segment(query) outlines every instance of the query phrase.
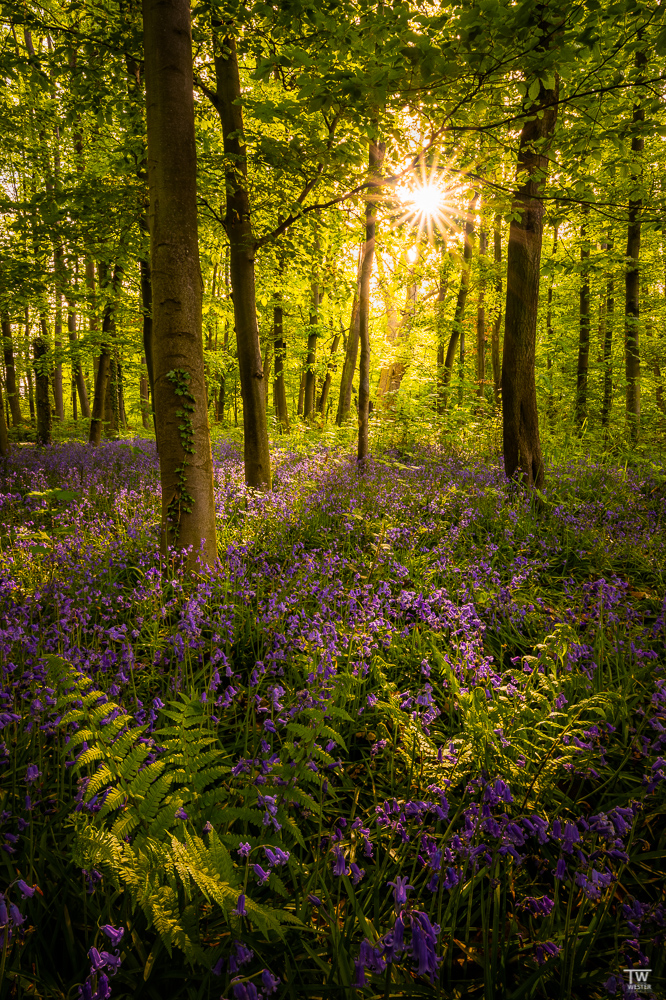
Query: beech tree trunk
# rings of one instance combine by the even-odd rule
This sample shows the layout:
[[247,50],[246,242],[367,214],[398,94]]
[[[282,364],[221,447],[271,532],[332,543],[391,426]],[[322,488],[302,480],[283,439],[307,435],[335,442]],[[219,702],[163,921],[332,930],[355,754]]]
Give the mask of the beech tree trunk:
[[602,426],[607,427],[609,423],[612,401],[612,344],[614,313],[614,280],[612,276],[607,279],[606,294],[605,326],[604,330],[603,353],[604,386],[601,419]]
[[420,248],[417,244],[417,257],[410,268],[408,284],[405,290],[405,301],[402,315],[398,318],[389,293],[385,292],[390,341],[396,345],[397,355],[392,362],[381,371],[377,395],[377,401],[387,409],[393,409],[403,379],[408,367],[407,345],[415,316],[418,296],[418,283],[415,279],[415,273],[419,265]]
[[[552,311],[554,278],[554,274],[551,273],[548,290],[546,319],[547,339],[547,370],[550,377],[548,395],[547,417],[552,425],[555,416],[554,395],[554,389],[552,372],[553,364],[552,356],[553,352],[553,332]],[[554,226],[553,244],[552,257],[554,258],[557,252],[559,224],[555,221]]]
[[[625,281],[625,364],[626,386],[626,417],[631,440],[635,443],[639,437],[641,403],[640,392],[640,355],[639,332],[640,300],[640,271],[639,260],[640,254],[642,199],[639,187],[642,173],[639,162],[644,146],[642,131],[645,118],[644,109],[637,103],[633,111],[633,122],[631,148],[634,163],[631,178],[634,189],[629,199]],[[646,65],[645,52],[637,51],[635,55],[635,63],[638,69]]]
[[61,355],[62,351],[62,320],[63,306],[62,283],[63,259],[63,249],[60,245],[55,252],[55,281],[56,285],[55,302],[54,340],[56,360],[53,370],[53,391],[55,406],[55,412],[56,420],[64,421],[64,405]]
[[543,484],[544,472],[539,433],[535,373],[536,333],[544,207],[542,197],[548,166],[547,147],[555,127],[560,82],[556,77],[555,88],[547,89],[541,84],[533,116],[525,121],[520,136],[517,170],[518,189],[513,201],[507,256],[507,289],[502,374],[503,440],[505,475],[510,478],[521,475],[526,483],[539,487]]
[[[465,236],[460,285],[457,298],[452,329],[444,363],[443,382],[443,388],[444,410],[447,404],[447,393],[458,343],[463,335],[463,322],[470,277],[470,267],[473,248],[474,224],[473,214],[475,210],[478,198],[478,192],[475,192],[469,205],[465,229]],[[464,348],[462,356],[464,359]]]
[[363,251],[363,245],[360,250],[357,274],[357,281],[352,306],[349,330],[341,379],[340,392],[336,417],[336,424],[341,427],[348,419],[351,408],[352,387],[358,354],[359,338],[359,291]]
[[8,314],[3,312],[1,322],[5,364],[7,398],[13,426],[18,426],[22,421],[16,374],[11,324]]
[[189,0],[144,0],[143,11],[150,209],[149,218],[151,243],[153,396],[159,450],[162,497],[162,546],[189,550],[188,565],[193,567],[199,559],[208,566],[217,563],[217,548],[212,460],[208,420],[202,332],[202,291],[198,239],[192,48]]
[[5,412],[4,403],[2,399],[2,390],[0,387],[0,456],[4,458],[8,455],[9,449],[9,443],[7,426],[5,416]]
[[482,399],[485,391],[485,274],[483,270],[484,265],[482,261],[487,251],[487,241],[485,229],[481,228],[479,239],[479,259],[480,269],[476,332],[476,354],[477,368],[476,372],[477,382],[477,396]]
[[[580,250],[581,272],[581,284],[579,296],[579,346],[577,368],[576,400],[575,411],[575,421],[577,428],[581,429],[587,415],[587,401],[590,335],[590,298],[589,265],[590,249],[586,221],[581,226],[581,243]],[[585,205],[583,210],[586,215],[589,211],[589,207]]]
[[230,268],[243,410],[245,478],[248,486],[270,491],[271,475],[265,395],[266,391],[257,324],[255,292],[255,245],[252,228],[247,180],[247,164],[243,125],[239,71],[235,37],[216,30],[215,35],[215,61],[217,92],[213,101],[221,118],[226,162],[226,195],[227,199],[226,228],[230,246]]
[[116,264],[110,285],[108,281],[108,270],[106,264],[100,264],[100,285],[108,287],[108,298],[105,307],[102,325],[102,348],[97,363],[95,378],[94,393],[89,434],[89,443],[96,446],[100,444],[104,428],[104,423],[109,420],[108,401],[109,382],[111,377],[112,341],[115,335],[115,300],[123,273],[121,264]]
[[493,374],[493,386],[495,405],[499,408],[501,386],[500,337],[502,318],[502,282],[501,269],[502,252],[501,235],[502,217],[500,213],[496,213],[494,221],[493,236],[494,261],[496,266],[495,279],[495,287],[497,302],[497,312],[493,324],[491,336],[491,358]]
[[24,355],[26,366],[26,378],[28,386],[28,395],[31,423],[35,423],[35,407],[33,383],[31,371],[30,356],[30,343],[29,339],[30,329],[30,321],[29,308],[26,304],[25,309]]
[[[319,335],[319,309],[321,298],[319,284],[316,278],[312,281],[311,290],[311,306],[310,310],[304,394],[303,415],[305,420],[313,420],[315,416],[316,388],[316,366],[317,342]],[[315,241],[315,251],[318,255],[319,247],[319,240]]]
[[447,245],[446,242],[442,245],[439,280],[439,288],[436,303],[437,360],[436,400],[435,409],[438,414],[443,413],[446,405],[445,386],[445,370],[444,366],[445,356],[445,317],[444,304],[447,296],[449,285],[449,269],[444,267],[446,256]]
[[45,316],[40,317],[41,335],[33,340],[33,359],[36,388],[37,444],[43,446],[51,445],[51,409],[49,393],[49,362],[48,333]]
[[370,284],[374,258],[376,222],[376,189],[373,185],[378,184],[385,153],[385,144],[371,141],[369,147],[368,169],[370,179],[373,183],[366,198],[366,218],[365,237],[359,286],[359,339],[360,347],[358,413],[358,437],[357,460],[359,468],[363,469],[367,462],[370,389],[370,350],[369,327],[370,305]]
[[290,427],[284,379],[284,369],[286,354],[286,344],[284,336],[282,296],[281,291],[277,291],[274,296],[273,317],[273,330],[275,365],[275,374],[273,386],[273,397],[275,414],[282,432],[290,433]]
[[80,403],[81,413],[84,418],[90,418],[90,408],[84,376],[81,364],[77,338],[77,316],[74,303],[71,299],[68,303],[68,335],[70,346],[73,382]]
[[337,352],[341,338],[341,332],[337,332],[334,337],[331,348],[329,359],[321,393],[317,405],[317,410],[325,423],[326,415],[331,381],[333,372],[335,368],[334,358]]

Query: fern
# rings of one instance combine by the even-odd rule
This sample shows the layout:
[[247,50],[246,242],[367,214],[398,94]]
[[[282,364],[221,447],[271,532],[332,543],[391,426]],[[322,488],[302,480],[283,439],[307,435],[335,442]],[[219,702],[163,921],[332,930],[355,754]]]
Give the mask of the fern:
[[[171,724],[160,731],[161,745],[158,760],[147,761],[152,748],[142,727],[135,726],[127,713],[105,722],[119,707],[95,688],[91,680],[62,662],[60,706],[63,726],[79,725],[68,743],[74,751],[85,742],[88,746],[77,758],[74,770],[88,778],[83,802],[89,803],[95,795],[104,799],[97,815],[79,814],[75,857],[82,867],[96,868],[131,899],[132,909],[142,911],[149,926],[154,927],[170,956],[174,947],[182,951],[191,963],[209,964],[210,957],[200,942],[199,921],[200,902],[208,902],[237,933],[240,919],[232,913],[244,885],[245,867],[237,868],[223,839],[238,844],[238,838],[227,833],[234,822],[241,821],[262,830],[263,811],[251,806],[229,806],[230,788],[224,783],[231,771],[199,699],[182,697],[163,711]],[[246,916],[263,935],[283,937],[285,925],[303,926],[292,913],[261,904],[246,895]],[[219,834],[213,829],[206,842],[188,831],[176,814],[184,808],[196,830],[209,821],[224,829]],[[303,837],[283,807],[277,812],[284,828],[303,847]],[[319,808],[313,797],[291,788],[288,795],[315,811]],[[272,872],[269,885],[281,897],[289,894],[281,879]],[[314,741],[316,727],[298,727]]]

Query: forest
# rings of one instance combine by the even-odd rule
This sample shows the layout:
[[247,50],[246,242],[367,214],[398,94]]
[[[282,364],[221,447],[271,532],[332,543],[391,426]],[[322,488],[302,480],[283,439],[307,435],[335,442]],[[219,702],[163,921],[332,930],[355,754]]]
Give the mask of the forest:
[[666,20],[660,0],[142,0],[0,0],[0,880],[0,1000],[268,1000],[439,998],[587,1000],[666,995],[666,540]]

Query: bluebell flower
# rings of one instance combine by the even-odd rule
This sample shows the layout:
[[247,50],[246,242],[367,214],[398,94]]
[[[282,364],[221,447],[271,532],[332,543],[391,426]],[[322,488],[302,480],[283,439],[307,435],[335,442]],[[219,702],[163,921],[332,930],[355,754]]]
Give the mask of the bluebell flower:
[[340,877],[347,874],[346,860],[342,851],[340,848],[335,848],[334,852],[335,856],[334,873],[335,876]]
[[408,890],[413,890],[413,886],[408,884],[408,876],[403,877],[397,876],[396,878],[396,882],[388,881],[386,885],[394,888],[394,900],[396,909],[407,903],[407,894]]
[[35,895],[35,891],[36,891],[34,886],[29,886],[24,880],[20,879],[16,883],[18,888],[22,894],[23,898],[31,898]]
[[350,866],[350,871],[352,878],[353,884],[356,885],[361,881],[365,874],[365,870],[360,868],[355,862],[352,862]]
[[261,980],[267,996],[268,996],[276,992],[280,981],[279,977],[275,977],[268,969],[264,968],[261,974]]
[[118,947],[120,944],[124,935],[124,928],[116,928],[109,924],[101,926],[102,931],[109,939],[114,947]]
[[188,819],[188,815],[183,807],[179,807],[176,811],[175,818],[180,819],[184,821]]
[[251,848],[250,844],[245,842],[240,842],[238,849],[238,854],[242,857],[247,858],[251,852]]
[[268,880],[270,876],[270,871],[264,871],[259,864],[255,864],[252,866],[255,874],[259,880],[260,884],[265,884]]
[[232,911],[233,915],[245,916],[247,915],[245,907],[245,895],[241,893],[238,898],[236,906]]

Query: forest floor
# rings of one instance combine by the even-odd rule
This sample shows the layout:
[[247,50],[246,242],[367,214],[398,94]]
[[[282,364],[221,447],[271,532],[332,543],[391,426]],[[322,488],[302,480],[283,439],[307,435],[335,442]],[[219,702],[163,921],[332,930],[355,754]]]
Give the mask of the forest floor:
[[376,453],[361,477],[349,452],[331,447],[274,451],[275,489],[266,496],[245,489],[240,452],[230,440],[213,445],[221,563],[215,571],[185,576],[175,559],[159,560],[159,472],[153,443],[139,439],[91,447],[78,443],[14,448],[2,471],[0,581],[1,704],[0,928],[4,927],[0,997],[117,998],[387,998],[391,997],[594,998],[628,994],[630,977],[664,996],[666,908],[666,634],[665,563],[666,467],[646,461],[623,467],[590,459],[549,467],[541,500],[506,483],[499,463],[423,448]]

